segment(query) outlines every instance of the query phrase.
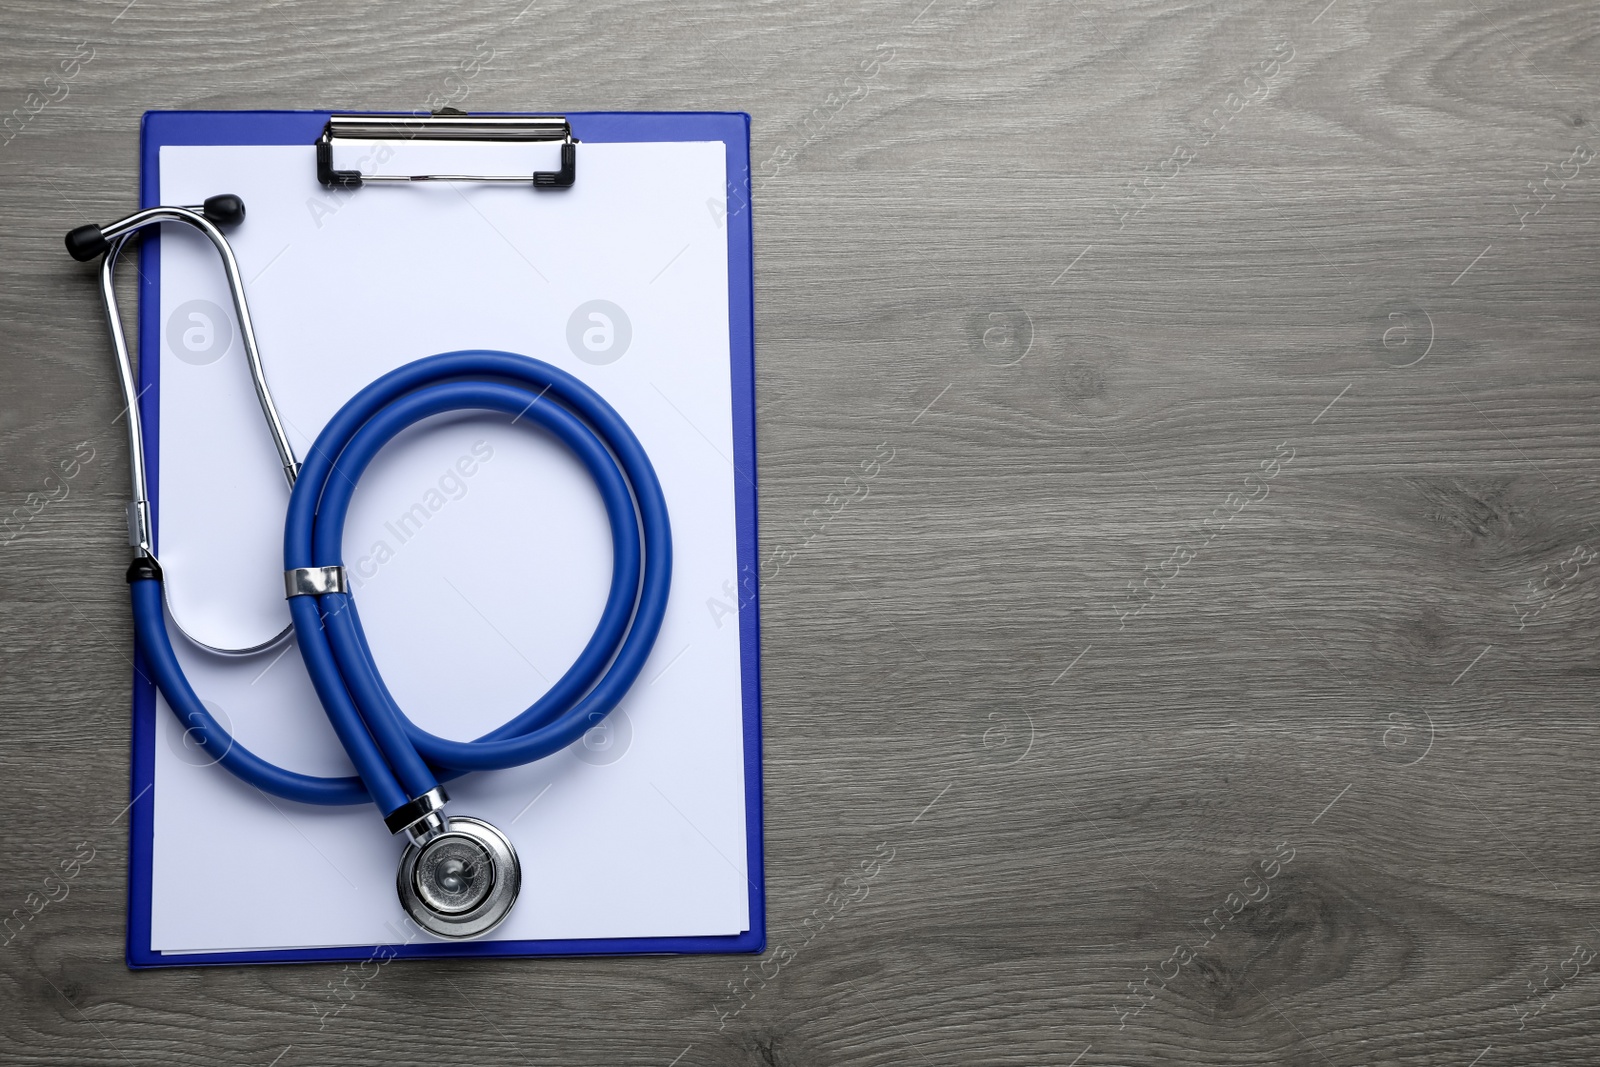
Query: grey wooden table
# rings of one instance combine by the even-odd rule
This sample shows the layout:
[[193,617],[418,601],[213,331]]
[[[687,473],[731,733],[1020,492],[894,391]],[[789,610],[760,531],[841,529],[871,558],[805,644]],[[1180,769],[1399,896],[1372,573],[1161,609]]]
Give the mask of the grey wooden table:
[[[1594,93],[1600,85],[1600,10],[1586,2],[1239,0],[1218,4],[898,0],[867,6],[717,2],[414,6],[101,0],[56,8],[0,0],[4,143],[0,151],[0,503],[5,574],[0,625],[0,913],[11,913],[83,842],[93,861],[0,949],[0,1060],[10,1063],[1062,1064],[1590,1064],[1600,1056],[1597,671],[1600,256]],[[130,653],[120,527],[126,460],[107,346],[85,272],[61,253],[62,232],[133,205],[139,115],[147,108],[345,107],[404,110],[446,103],[469,110],[742,109],[753,114],[762,549],[796,555],[763,590],[769,946],[765,956],[393,964],[344,1004],[336,965],[130,973],[123,965]],[[893,454],[870,490],[814,536],[803,522],[866,459]],[[844,876],[887,856],[866,897],[838,907]]]

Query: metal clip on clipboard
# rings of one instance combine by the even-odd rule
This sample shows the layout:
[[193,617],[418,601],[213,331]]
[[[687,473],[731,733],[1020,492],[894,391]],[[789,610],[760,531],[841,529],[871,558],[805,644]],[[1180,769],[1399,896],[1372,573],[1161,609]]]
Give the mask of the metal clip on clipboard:
[[[424,116],[404,116],[357,114],[331,115],[316,145],[317,179],[326,187],[358,188],[364,184],[446,181],[530,184],[536,189],[568,189],[575,183],[575,142],[565,116],[477,116],[443,113]],[[334,170],[333,147],[340,141],[361,143],[405,140],[440,141],[561,141],[559,171],[534,172],[531,176],[509,175],[502,176],[445,174],[401,175],[369,175],[356,170]]]

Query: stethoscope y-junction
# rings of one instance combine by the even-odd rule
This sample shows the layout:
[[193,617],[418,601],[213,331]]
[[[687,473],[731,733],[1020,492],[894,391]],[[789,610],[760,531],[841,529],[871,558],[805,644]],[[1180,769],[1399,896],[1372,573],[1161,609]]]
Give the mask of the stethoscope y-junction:
[[[128,516],[133,559],[128,572],[138,650],[151,677],[188,732],[226,769],[265,793],[312,805],[376,803],[390,832],[407,838],[396,881],[402,906],[421,927],[447,939],[479,936],[505,920],[520,889],[520,860],[506,835],[484,820],[446,814],[443,782],[466,773],[514,767],[551,755],[578,739],[625,696],[646,662],[663,621],[671,574],[671,538],[665,499],[649,459],[628,425],[600,395],[570,374],[536,359],[499,351],[459,351],[430,356],[390,371],[353,396],[324,427],[302,462],[296,457],[266,381],[238,265],[222,229],[242,223],[246,209],[239,198],[224,194],[195,207],[155,206],[105,226],[82,226],[66,236],[69,253],[83,262],[101,256],[100,287],[126,405],[133,494]],[[342,560],[342,535],[355,484],[379,451],[402,430],[439,413],[464,410],[492,412],[534,423],[565,445],[587,469],[600,492],[614,541],[609,594],[595,632],[567,672],[528,708],[499,728],[472,741],[454,741],[422,729],[401,710],[382,679],[367,643]],[[115,269],[127,244],[141,229],[161,223],[183,223],[205,234],[221,258],[255,392],[291,488],[284,533],[284,576],[294,638],[322,705],[358,774],[334,778],[304,774],[269,763],[229,736],[190,686],[171,642],[148,495],[139,396],[114,287]],[[213,652],[248,654],[276,645],[277,638],[246,650],[196,644]]]

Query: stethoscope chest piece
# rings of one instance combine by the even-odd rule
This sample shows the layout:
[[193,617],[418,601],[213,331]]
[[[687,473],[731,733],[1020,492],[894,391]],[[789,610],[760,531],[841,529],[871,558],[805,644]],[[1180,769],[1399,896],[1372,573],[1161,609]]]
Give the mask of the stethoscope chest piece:
[[437,936],[455,939],[477,937],[495,928],[507,917],[520,891],[520,863],[510,840],[491,824],[471,817],[451,816],[445,830],[419,843],[411,842],[403,853],[397,876],[398,896],[409,917],[425,930]]

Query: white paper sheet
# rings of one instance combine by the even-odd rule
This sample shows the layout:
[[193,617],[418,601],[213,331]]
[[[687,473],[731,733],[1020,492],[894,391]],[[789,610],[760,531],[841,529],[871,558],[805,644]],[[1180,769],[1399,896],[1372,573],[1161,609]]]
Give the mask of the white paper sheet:
[[[523,861],[523,894],[497,940],[733,935],[749,928],[738,626],[705,607],[737,583],[729,362],[727,236],[714,209],[726,185],[722,143],[583,144],[576,187],[551,195],[520,186],[375,186],[333,194],[316,183],[311,146],[162,147],[161,202],[195,203],[223,191],[244,197],[248,219],[232,233],[271,386],[300,455],[343,401],[379,374],[425,355],[463,348],[505,349],[549,361],[596,387],[629,423],[654,461],[670,508],[674,542],[673,587],[663,630],[639,682],[607,722],[570,749],[531,766],[453,781],[451,811],[485,817],[510,835]],[[423,727],[460,740],[477,736],[529,705],[570,665],[598,620],[609,578],[610,537],[599,498],[580,465],[541,432],[484,415],[445,416],[405,433],[374,462],[354,497],[344,551],[377,663],[401,705]],[[157,714],[152,947],[163,952],[393,944],[404,924],[393,886],[399,850],[374,808],[318,809],[269,798],[207,763],[161,700]],[[216,254],[193,231],[167,226],[162,235],[159,550],[178,617],[205,641],[246,645],[288,622],[281,589],[284,482],[251,388]],[[211,658],[174,637],[193,686],[244,744],[265,758],[308,773],[352,773],[292,645],[242,662]],[[550,147],[408,144],[368,157],[366,170],[523,170]]]

